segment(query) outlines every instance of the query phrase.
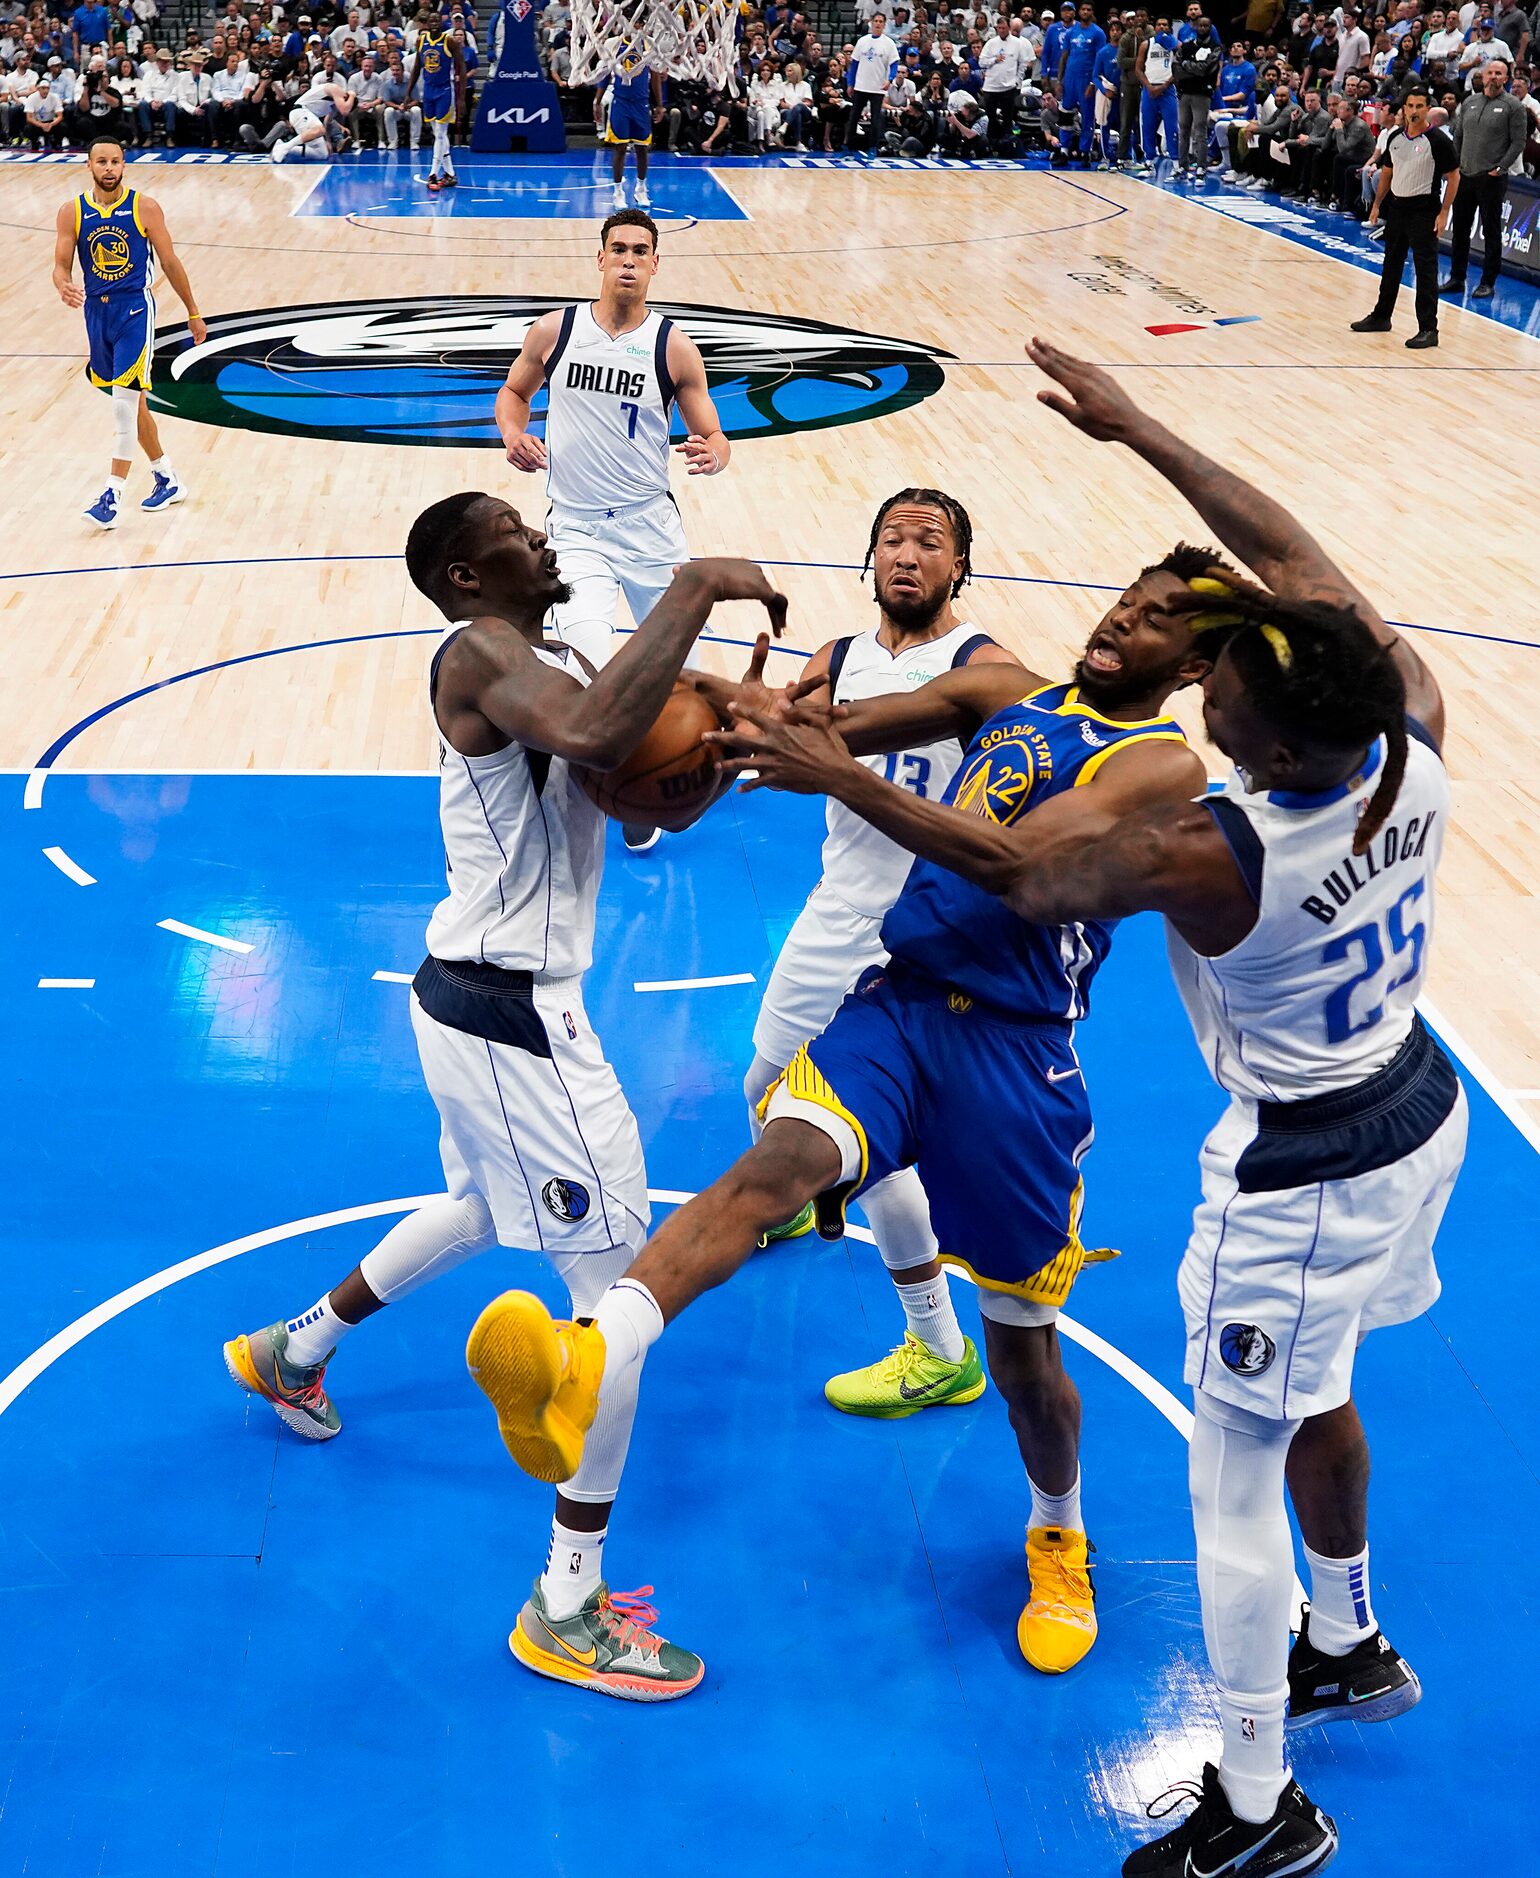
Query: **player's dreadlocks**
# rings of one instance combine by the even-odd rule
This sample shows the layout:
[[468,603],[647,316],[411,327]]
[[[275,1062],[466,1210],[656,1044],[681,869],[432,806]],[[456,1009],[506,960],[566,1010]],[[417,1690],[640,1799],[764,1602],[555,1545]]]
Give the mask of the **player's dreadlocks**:
[[971,519],[966,509],[956,498],[934,488],[910,487],[897,492],[881,505],[873,522],[861,576],[870,570],[882,524],[890,511],[897,506],[907,504],[936,508],[946,515],[952,530],[956,551],[962,560],[962,571],[950,590],[954,599],[971,576],[971,549],[973,533]]
[[1187,577],[1194,594],[1194,631],[1224,630],[1227,650],[1257,711],[1287,737],[1349,754],[1385,735],[1388,750],[1380,779],[1356,830],[1352,852],[1362,855],[1383,825],[1398,795],[1407,760],[1405,683],[1392,654],[1352,608],[1284,600],[1219,566]]

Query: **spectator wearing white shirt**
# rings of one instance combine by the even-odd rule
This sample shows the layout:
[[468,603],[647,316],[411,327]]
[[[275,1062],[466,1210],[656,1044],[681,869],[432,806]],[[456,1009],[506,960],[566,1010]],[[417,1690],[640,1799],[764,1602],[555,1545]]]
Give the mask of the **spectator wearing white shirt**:
[[246,121],[246,102],[251,90],[251,81],[242,75],[240,54],[232,51],[211,78],[209,114],[213,147],[230,147],[237,141],[240,125]]
[[404,119],[408,125],[411,149],[416,150],[420,146],[423,123],[420,103],[408,103],[405,71],[401,55],[392,52],[387,72],[382,82],[383,118],[387,148],[395,151],[399,146],[400,127]]
[[366,141],[363,132],[366,127],[369,133],[367,142],[378,148],[383,144],[383,114],[385,107],[383,78],[374,55],[366,52],[361,58],[359,70],[350,85],[354,103],[352,117],[353,131],[362,146]]
[[1506,43],[1495,38],[1493,20],[1489,14],[1483,14],[1477,21],[1475,33],[1462,51],[1458,63],[1459,72],[1466,75],[1465,88],[1479,87],[1480,71],[1489,60],[1499,59],[1505,62],[1511,70],[1517,63],[1514,53]]
[[780,125],[780,106],[784,89],[777,62],[772,55],[762,60],[749,89],[748,98],[749,140],[759,152],[773,144]]
[[186,63],[176,79],[177,142],[205,146],[209,143],[212,81],[204,69],[204,56],[200,49],[185,54]]
[[1361,28],[1356,8],[1343,8],[1338,55],[1334,75],[1334,84],[1339,91],[1347,74],[1355,72],[1369,63],[1371,49],[1369,37]]
[[1021,83],[1026,74],[1027,49],[1019,36],[1011,33],[1008,26],[1002,36],[999,21],[981,52],[980,64],[983,75],[983,103],[990,120],[990,140],[998,146],[1008,142],[1019,102]]
[[807,148],[812,134],[814,115],[812,87],[798,62],[793,61],[787,64],[780,107],[782,146],[800,152]]
[[1440,24],[1430,35],[1423,48],[1424,75],[1429,76],[1453,75],[1458,69],[1459,59],[1465,45],[1465,35],[1455,23],[1455,15],[1439,16]]
[[898,60],[898,47],[887,34],[885,14],[877,10],[871,15],[870,29],[854,46],[852,69],[853,108],[846,131],[845,149],[852,152],[858,148],[858,137],[863,118],[870,114],[874,146],[879,145],[882,127],[882,108],[890,77]]
[[39,87],[39,74],[33,69],[30,52],[19,52],[14,67],[0,78],[0,136],[6,144],[22,141],[26,134],[28,104]]
[[35,150],[59,149],[62,145],[65,133],[64,107],[50,89],[45,85],[34,90],[25,102],[24,115],[27,143]]
[[171,50],[159,49],[151,70],[141,73],[136,115],[142,144],[149,146],[158,125],[166,147],[174,143],[176,108],[176,75],[173,69]]

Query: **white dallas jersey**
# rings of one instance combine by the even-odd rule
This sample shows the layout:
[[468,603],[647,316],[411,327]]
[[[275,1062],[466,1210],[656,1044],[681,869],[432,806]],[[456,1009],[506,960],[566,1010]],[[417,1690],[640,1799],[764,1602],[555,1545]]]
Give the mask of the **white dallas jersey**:
[[[877,919],[886,914],[902,889],[915,857],[843,804],[830,797],[826,813],[828,830],[822,852],[823,885],[853,910]],[[833,701],[839,703],[911,691],[960,664],[989,639],[964,622],[937,639],[907,648],[895,657],[881,645],[876,629],[837,643],[830,671],[845,649],[834,676]],[[963,746],[953,737],[909,751],[861,758],[864,766],[924,798],[938,801],[962,760]]]
[[545,365],[548,404],[545,431],[548,464],[547,491],[553,509],[611,513],[669,495],[668,456],[674,392],[665,357],[671,321],[652,311],[637,328],[614,338],[599,326],[588,304],[564,310],[556,343]]
[[1211,800],[1242,873],[1258,892],[1258,922],[1242,942],[1218,958],[1201,958],[1168,926],[1172,968],[1207,1066],[1220,1085],[1235,1095],[1261,1101],[1290,1102],[1352,1087],[1384,1068],[1407,1037],[1426,972],[1433,927],[1434,885],[1450,797],[1447,774],[1437,752],[1412,733],[1406,773],[1388,819],[1363,856],[1352,854],[1353,836],[1384,762],[1384,739],[1373,748],[1365,772],[1334,790],[1306,795],[1284,791],[1249,794],[1238,776]]
[[[449,746],[435,718],[440,754],[440,819],[446,855],[449,893],[432,914],[427,933],[428,952],[444,961],[473,961],[556,979],[581,975],[591,964],[596,901],[604,853],[604,817],[584,794],[566,760],[513,743],[489,756],[464,756]],[[577,659],[540,648],[535,655],[544,663],[569,672],[586,686],[587,680]],[[430,676],[430,704],[443,654],[466,621],[447,629],[434,650]]]

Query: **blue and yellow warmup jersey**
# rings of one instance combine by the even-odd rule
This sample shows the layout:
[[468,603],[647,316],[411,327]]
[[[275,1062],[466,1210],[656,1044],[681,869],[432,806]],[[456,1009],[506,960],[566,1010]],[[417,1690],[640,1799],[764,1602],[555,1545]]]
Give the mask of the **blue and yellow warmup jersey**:
[[422,79],[422,106],[425,119],[440,122],[454,113],[454,62],[447,35],[424,33],[418,40],[417,53]]
[[605,141],[649,144],[652,132],[652,76],[650,68],[641,54],[631,49],[619,55],[611,75],[605,103]]
[[102,206],[87,192],[76,203],[77,251],[85,294],[84,313],[89,352],[88,375],[94,385],[150,388],[155,331],[155,304],[151,286],[154,275],[154,252],[143,227],[137,190],[124,189],[116,201]]
[[77,251],[87,297],[145,290],[153,279],[154,254],[140,220],[138,191],[125,188],[113,204],[102,206],[88,193],[81,194],[76,203]]
[[[1088,1014],[1091,981],[1110,948],[1112,925],[1101,921],[1042,927],[1022,920],[1000,899],[933,862],[916,860],[903,890],[883,923],[881,938],[894,960],[1021,1021],[1078,1020]],[[1045,686],[988,720],[974,737],[942,801],[1000,824],[1011,824],[1051,797],[1090,781],[1109,756],[1135,742],[1186,740],[1174,721],[1164,718],[1122,723],[1099,714],[1081,701],[1076,685]]]

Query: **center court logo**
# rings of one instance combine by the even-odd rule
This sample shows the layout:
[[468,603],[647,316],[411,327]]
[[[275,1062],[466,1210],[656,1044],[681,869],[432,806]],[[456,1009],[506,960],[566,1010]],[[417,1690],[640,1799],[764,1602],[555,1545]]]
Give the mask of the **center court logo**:
[[[153,408],[192,421],[289,435],[383,444],[502,448],[492,414],[495,397],[532,321],[568,301],[524,296],[448,296],[266,309],[211,318],[206,344],[190,347],[186,325],[164,334],[155,349]],[[733,440],[821,429],[886,416],[934,395],[945,381],[941,361],[953,355],[920,343],[856,331],[819,321],[704,306],[657,304],[699,344],[723,430]],[[545,390],[533,400],[531,430],[544,433]],[[672,434],[683,437],[684,425],[675,412]]]

